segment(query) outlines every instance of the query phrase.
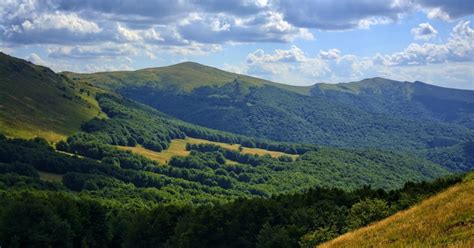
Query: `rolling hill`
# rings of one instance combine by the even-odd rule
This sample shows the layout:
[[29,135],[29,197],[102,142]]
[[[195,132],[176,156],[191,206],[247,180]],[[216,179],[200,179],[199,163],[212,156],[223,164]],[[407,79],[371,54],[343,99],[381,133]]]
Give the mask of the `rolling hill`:
[[[316,85],[312,87],[301,87],[287,86],[231,73],[194,63],[183,63],[172,66],[127,72],[108,72],[89,74],[63,73],[75,82],[87,82],[105,88],[111,89],[126,97],[153,107],[163,112],[188,122],[211,128],[244,135],[280,141],[308,143],[341,147],[371,147],[410,150],[449,146],[474,139],[474,130],[469,129],[472,101],[470,97],[474,95],[473,91],[459,91],[424,85],[398,82],[385,79],[371,79],[358,84],[340,85]],[[383,92],[392,92],[393,97],[386,101],[386,95],[382,95],[372,104],[360,103],[355,100],[350,101],[333,96],[333,91],[358,96],[353,92],[366,92],[364,87],[384,88]],[[407,96],[418,100],[404,104]],[[411,114],[412,105],[422,105]],[[453,110],[446,109],[448,103],[457,107]],[[428,106],[446,106],[437,110]],[[371,102],[376,98],[371,95],[366,101]],[[412,85],[416,85],[416,91],[412,95]],[[394,106],[400,104],[399,111]],[[458,95],[464,98],[456,100]],[[457,96],[449,97],[454,92]],[[420,110],[425,114],[420,116]]]
[[57,141],[71,135],[79,130],[82,123],[101,113],[93,96],[95,93],[92,86],[74,83],[45,67],[34,65],[26,61],[0,53],[0,123],[3,133],[9,136],[28,138],[39,136],[45,137],[52,141]]
[[400,212],[381,221],[371,225],[343,235],[318,247],[324,248],[335,247],[467,247],[474,247],[474,174],[471,174],[466,177],[465,181],[421,202],[408,210]]
[[395,81],[382,78],[370,78],[358,82],[334,84],[317,84],[312,87],[311,91],[311,95],[316,96],[321,96],[342,103],[364,109],[369,112],[383,114],[388,114],[405,118],[413,118],[425,120],[434,120],[457,124],[472,129],[474,128],[474,91],[444,88],[431,85],[417,81],[413,83]]

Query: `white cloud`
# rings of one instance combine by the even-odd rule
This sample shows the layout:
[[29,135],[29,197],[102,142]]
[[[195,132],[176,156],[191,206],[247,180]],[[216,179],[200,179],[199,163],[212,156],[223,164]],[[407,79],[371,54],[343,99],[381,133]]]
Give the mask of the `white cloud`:
[[322,59],[327,60],[331,60],[340,58],[340,50],[336,49],[330,49],[327,51],[320,51],[319,56]]
[[453,29],[450,37],[446,43],[439,44],[427,43],[421,44],[411,43],[404,51],[388,55],[382,56],[377,56],[377,61],[387,65],[395,66],[396,65],[420,65],[434,63],[443,63],[449,61],[474,61],[474,31],[470,26],[470,21],[460,21]]
[[318,82],[327,82],[334,83],[346,81],[355,81],[369,77],[380,76],[400,80],[422,80],[444,86],[451,87],[474,89],[474,31],[470,26],[470,21],[460,21],[452,30],[451,34],[447,41],[439,44],[427,43],[420,44],[412,43],[403,51],[391,54],[377,54],[372,57],[360,57],[349,54],[343,54],[340,50],[335,48],[320,52],[315,56],[309,56],[302,50],[296,46],[292,46],[287,50],[276,49],[270,54],[261,49],[249,54],[245,63],[239,71],[271,80],[296,85],[308,85]]
[[31,53],[29,57],[28,56],[27,60],[37,65],[49,66],[48,65],[48,63],[42,59],[39,55],[35,53]]
[[176,29],[183,39],[203,43],[212,43],[216,44],[231,43],[254,42],[290,42],[299,39],[314,39],[313,35],[305,28],[297,28],[287,22],[283,19],[282,15],[276,12],[269,11],[248,17],[241,18],[222,14],[213,15],[201,14],[196,14],[190,15],[188,19],[182,20]]
[[420,40],[429,40],[434,38],[438,35],[438,31],[432,26],[428,23],[420,23],[418,26],[412,29],[411,28],[411,33],[414,35],[415,39]]

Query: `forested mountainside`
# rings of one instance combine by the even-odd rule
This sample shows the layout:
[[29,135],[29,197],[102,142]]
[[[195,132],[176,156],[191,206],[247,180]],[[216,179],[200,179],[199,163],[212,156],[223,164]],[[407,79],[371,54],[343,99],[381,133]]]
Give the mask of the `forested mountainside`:
[[283,87],[279,84],[261,81],[193,63],[185,63],[169,67],[148,69],[139,71],[86,74],[64,73],[67,77],[76,82],[85,82],[109,89],[185,121],[216,129],[249,136],[289,142],[299,142],[342,147],[370,147],[411,150],[426,148],[449,146],[469,141],[474,138],[474,130],[469,129],[473,110],[472,106],[473,91],[452,90],[418,83],[404,83],[379,78],[351,84],[334,86],[318,85],[311,87]]
[[311,95],[316,96],[321,96],[342,103],[352,106],[356,106],[372,113],[389,114],[405,118],[410,118],[441,121],[460,125],[472,129],[474,128],[474,91],[468,90],[451,89],[431,85],[417,81],[413,83],[407,82],[402,82],[380,78],[370,78],[358,82],[334,84],[316,84],[311,89]]

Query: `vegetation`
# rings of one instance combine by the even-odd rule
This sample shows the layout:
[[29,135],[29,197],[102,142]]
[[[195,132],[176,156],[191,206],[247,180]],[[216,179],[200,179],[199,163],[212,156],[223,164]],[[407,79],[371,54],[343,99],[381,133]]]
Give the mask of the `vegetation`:
[[[266,82],[255,82],[243,76],[225,72],[196,64],[185,63],[172,67],[158,68],[129,72],[119,72],[87,74],[65,74],[70,78],[78,82],[88,82],[112,89],[124,96],[146,104],[173,116],[192,123],[211,128],[249,136],[287,142],[299,142],[342,147],[374,147],[388,149],[400,149],[414,151],[418,149],[449,146],[474,139],[474,132],[469,125],[473,107],[472,103],[473,95],[472,91],[451,90],[435,87],[427,87],[419,83],[410,84],[382,79],[375,79],[363,85],[375,85],[373,89],[366,89],[356,83],[348,85],[333,86],[317,85],[311,88],[311,96],[308,88],[294,89],[287,89],[279,85]],[[445,108],[456,109],[455,113]],[[379,95],[371,92],[384,92]],[[453,93],[457,97],[448,97]],[[449,117],[450,113],[458,117]]]
[[234,150],[238,150],[244,154],[265,155],[269,155],[276,158],[283,156],[287,156],[291,159],[296,159],[299,155],[292,154],[288,154],[281,152],[271,151],[263,149],[242,147],[241,145],[235,144],[230,144],[219,142],[210,141],[202,139],[190,138],[186,138],[184,139],[174,139],[170,141],[169,147],[164,150],[160,152],[153,151],[145,148],[139,145],[135,147],[121,146],[116,146],[118,149],[127,150],[144,156],[152,160],[158,161],[162,164],[166,164],[170,161],[173,156],[187,156],[191,153],[186,149],[186,144],[213,144],[226,149]]
[[[1,153],[2,163],[7,164],[25,162],[24,169],[0,174],[0,201],[4,203],[0,207],[0,245],[8,247],[15,246],[50,246],[73,247],[85,246],[118,247],[214,247],[218,246],[235,247],[296,247],[299,243],[304,247],[315,242],[311,237],[324,240],[368,221],[376,220],[396,211],[408,207],[423,198],[459,181],[459,177],[451,177],[429,183],[407,183],[402,189],[389,191],[371,189],[367,187],[348,192],[339,189],[315,188],[303,192],[284,195],[275,195],[269,198],[237,198],[230,202],[216,201],[212,204],[181,204],[176,200],[191,193],[187,190],[179,191],[168,186],[151,185],[140,188],[144,181],[131,180],[135,187],[123,182],[122,174],[140,178],[140,173],[130,170],[121,169],[105,162],[100,163],[55,153],[40,138],[32,141],[16,140],[6,140],[2,138]],[[32,171],[44,164],[55,165],[57,170],[69,164],[69,171],[63,178],[63,183],[41,181]],[[222,191],[202,186],[195,191],[208,200],[217,198]],[[171,163],[178,168],[197,164],[185,163],[187,156]],[[163,200],[167,192],[174,200],[171,206]],[[356,213],[368,212],[362,222]],[[28,151],[31,155],[25,158],[18,155]],[[198,154],[201,159],[211,154]],[[54,163],[53,156],[62,162]],[[152,177],[148,177],[148,184],[152,183]],[[321,230],[315,236],[313,230]],[[12,155],[5,157],[5,151]],[[364,206],[373,206],[367,210]]]
[[317,84],[311,90],[311,95],[323,97],[352,106],[356,106],[372,113],[387,114],[399,116],[406,118],[414,118],[424,120],[434,120],[456,124],[472,129],[474,128],[474,92],[469,90],[450,89],[435,86],[419,82],[412,83],[395,81],[382,78],[370,78],[358,82],[335,84]]
[[441,165],[451,171],[458,172],[466,171],[470,171],[474,169],[474,141],[469,141],[471,142],[467,142],[447,147],[430,149],[419,151],[418,154],[436,163]]
[[94,98],[96,89],[88,84],[76,83],[56,74],[48,68],[34,65],[26,61],[0,53],[0,121],[1,131],[5,134],[14,137],[30,138],[40,136],[45,137],[51,141],[58,141],[78,131],[82,123],[100,114],[100,110]]
[[[455,97],[444,96],[443,89],[417,86],[413,88],[379,79],[381,86],[360,86],[365,84],[349,84],[346,88],[337,86],[292,87],[223,71],[193,63],[129,72],[113,72],[90,74],[58,73],[0,53],[0,133],[0,162],[0,247],[303,247],[312,247],[403,210],[461,180],[460,176],[447,176],[453,172],[463,172],[473,168],[472,154],[474,131],[470,130],[470,100],[457,101],[470,96],[470,91],[450,91]],[[422,227],[436,234],[450,233],[444,241],[462,245],[469,241],[472,211],[458,197],[464,194],[444,198],[458,205],[456,214],[446,217],[434,207],[416,214],[437,213],[436,218],[450,223],[447,228],[438,222],[419,218],[423,225],[441,225],[439,229]],[[423,105],[452,105],[464,113],[439,113]],[[384,95],[366,106],[354,96],[368,92]],[[396,112],[384,104],[405,101]],[[340,91],[350,95],[351,102],[335,97]],[[184,120],[231,132],[218,131],[188,123]],[[152,108],[124,97],[132,98],[156,108]],[[318,146],[329,143],[340,148]],[[407,105],[415,114],[404,112]],[[409,98],[399,97],[399,91]]]
[[474,244],[474,208],[473,204],[474,200],[474,174],[470,173],[464,181],[438,194],[427,199],[405,211],[400,212],[388,218],[374,224],[346,234],[320,246],[321,247],[472,247]]

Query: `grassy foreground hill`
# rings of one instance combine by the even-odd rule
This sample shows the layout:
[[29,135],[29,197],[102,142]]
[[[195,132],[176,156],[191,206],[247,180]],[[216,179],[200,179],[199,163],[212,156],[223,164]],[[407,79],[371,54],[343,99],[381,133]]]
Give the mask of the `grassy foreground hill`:
[[355,231],[343,235],[320,246],[321,248],[340,247],[467,247],[465,248],[474,247],[474,173],[470,173],[464,181],[438,194],[427,199],[407,210],[398,213],[386,219]]
[[8,136],[28,138],[40,136],[52,141],[57,141],[71,135],[79,130],[82,123],[98,115],[100,111],[94,99],[94,88],[88,85],[75,83],[64,77],[58,75],[48,68],[40,66],[0,53],[0,121],[1,131]]

